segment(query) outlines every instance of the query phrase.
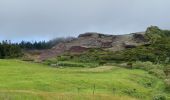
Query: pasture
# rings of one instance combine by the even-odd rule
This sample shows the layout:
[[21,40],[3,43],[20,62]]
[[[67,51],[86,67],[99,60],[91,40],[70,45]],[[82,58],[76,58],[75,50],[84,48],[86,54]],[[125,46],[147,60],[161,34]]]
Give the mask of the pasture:
[[131,70],[114,66],[102,66],[94,68],[86,68],[72,67],[56,68],[48,66],[42,64],[26,62],[18,60],[0,60],[0,100],[159,100],[154,98],[164,96],[168,98],[169,94],[164,91],[164,82],[161,80],[145,71],[136,69]]

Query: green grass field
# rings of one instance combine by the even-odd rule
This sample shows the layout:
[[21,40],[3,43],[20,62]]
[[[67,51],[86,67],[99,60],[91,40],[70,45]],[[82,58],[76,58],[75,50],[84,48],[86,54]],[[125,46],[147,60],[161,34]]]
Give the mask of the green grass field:
[[113,66],[105,66],[94,68],[80,68],[76,67],[76,68],[72,67],[62,68],[55,68],[48,66],[40,64],[25,62],[18,60],[0,60],[0,100],[154,100],[153,98],[161,95],[168,97],[169,94],[164,91],[164,84],[162,80],[155,77],[142,70],[131,70],[117,67]]

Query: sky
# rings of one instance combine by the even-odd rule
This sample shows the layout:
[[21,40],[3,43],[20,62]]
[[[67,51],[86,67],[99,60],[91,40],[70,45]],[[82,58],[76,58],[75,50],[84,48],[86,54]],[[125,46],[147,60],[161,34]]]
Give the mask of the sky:
[[96,32],[115,35],[118,34],[126,34],[130,33],[135,32],[145,31],[148,26],[154,25],[158,26],[163,29],[170,29],[170,0],[0,0],[0,40],[12,40],[13,42],[17,42],[23,40],[31,41],[38,40],[48,40],[57,37],[62,37],[77,36],[80,34],[87,32]]

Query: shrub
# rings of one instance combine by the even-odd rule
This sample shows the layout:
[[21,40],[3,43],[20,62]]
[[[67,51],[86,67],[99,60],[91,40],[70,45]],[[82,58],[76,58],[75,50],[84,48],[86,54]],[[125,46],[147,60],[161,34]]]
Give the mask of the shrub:
[[140,93],[136,90],[138,89],[133,88],[129,88],[122,91],[122,92],[130,96],[131,96],[138,98],[144,98],[144,96]]
[[170,75],[170,66],[168,65],[164,68],[164,72],[167,77]]
[[165,81],[165,87],[166,85],[165,89],[168,91],[170,91],[170,79],[165,79],[164,83]]
[[99,61],[99,65],[103,65],[107,63],[106,61]]
[[79,62],[88,63],[92,62],[96,62],[100,59],[99,58],[97,54],[84,54],[80,55],[77,59]]
[[163,70],[154,68],[154,69],[149,70],[149,74],[152,74],[159,78],[165,78],[165,74]]
[[166,100],[166,96],[161,94],[153,96],[153,100]]
[[34,61],[34,58],[33,58],[29,56],[23,56],[21,59],[24,61]]
[[146,61],[148,62],[142,62],[138,61],[133,64],[133,68],[138,69],[142,69],[148,71],[154,68],[155,67],[152,62]]
[[138,69],[142,69],[148,71],[152,70],[153,69],[158,69],[163,70],[164,68],[164,66],[159,64],[153,64],[153,63],[149,61],[145,62],[138,61],[133,64],[133,68]]
[[71,56],[60,56],[56,58],[58,59],[56,60],[61,61],[66,61],[71,59]]
[[127,64],[127,68],[132,69],[133,63],[132,62],[128,62]]
[[145,70],[149,72],[149,74],[152,74],[159,78],[165,78],[166,76],[164,72],[164,66],[159,64],[152,64],[154,63],[147,61],[149,62],[142,62],[138,61],[133,64],[133,68],[137,69],[141,69]]
[[53,59],[49,59],[43,62],[45,64],[49,64],[47,65],[53,64],[58,62],[59,61],[55,58],[51,58]]
[[135,92],[136,94],[136,89],[127,89],[123,91],[125,93],[132,96]]

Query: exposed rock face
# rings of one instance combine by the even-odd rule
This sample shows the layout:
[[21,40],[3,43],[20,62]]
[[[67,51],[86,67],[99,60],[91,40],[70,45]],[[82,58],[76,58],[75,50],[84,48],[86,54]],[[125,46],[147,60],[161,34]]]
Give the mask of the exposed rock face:
[[144,35],[145,35],[145,32],[140,32],[136,33],[131,33],[133,34],[133,38],[137,43],[146,42],[148,41]]
[[39,55],[39,60],[43,61],[44,60],[58,56],[64,53],[66,48],[64,43],[61,43],[51,49],[42,51],[41,52],[40,57]]
[[72,46],[69,50],[69,52],[81,53],[88,50],[89,49],[84,47],[78,46]]
[[134,33],[123,35],[105,35],[100,33],[96,33],[92,32],[93,33],[87,33],[81,34],[75,39],[71,41],[63,43],[61,43],[52,48],[53,49],[43,51],[41,55],[40,54],[40,59],[43,60],[53,57],[57,56],[65,52],[66,51],[72,52],[76,52],[80,53],[85,51],[89,49],[90,48],[102,48],[108,50],[115,51],[122,50],[128,48],[134,48],[140,45],[143,45],[147,43],[147,39],[145,37],[145,33],[143,32]]

